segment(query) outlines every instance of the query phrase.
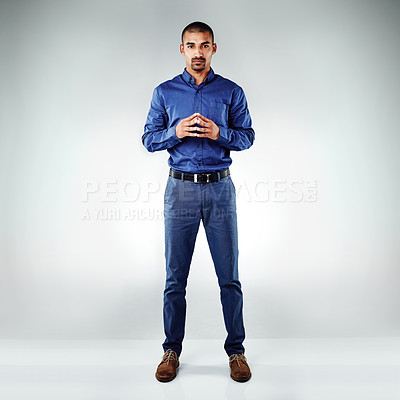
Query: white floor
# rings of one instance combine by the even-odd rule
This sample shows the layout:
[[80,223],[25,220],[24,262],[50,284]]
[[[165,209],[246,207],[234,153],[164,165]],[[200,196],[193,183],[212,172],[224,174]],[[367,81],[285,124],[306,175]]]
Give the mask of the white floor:
[[255,400],[259,399],[286,400],[371,400],[400,400],[400,338],[348,338],[343,339],[289,339],[245,340],[246,354],[253,373],[252,379],[246,383],[238,383],[230,380],[227,359],[222,347],[222,341],[210,340],[186,340],[180,360],[181,364],[177,378],[169,383],[159,383],[154,377],[155,368],[162,357],[161,343],[154,341],[0,341],[0,400],[65,400],[186,399],[191,400],[204,399]]

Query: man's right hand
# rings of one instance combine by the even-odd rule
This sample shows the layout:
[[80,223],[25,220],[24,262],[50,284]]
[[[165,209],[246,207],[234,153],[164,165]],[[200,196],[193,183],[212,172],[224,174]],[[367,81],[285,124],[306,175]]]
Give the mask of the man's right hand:
[[[199,113],[195,113],[190,116],[181,120],[175,128],[175,132],[177,137],[180,139],[185,138],[183,137],[190,136],[195,137],[201,135],[201,134],[204,129],[205,128],[193,126],[196,124],[201,122],[200,118],[198,117]],[[199,132],[194,132],[194,131],[198,131]]]

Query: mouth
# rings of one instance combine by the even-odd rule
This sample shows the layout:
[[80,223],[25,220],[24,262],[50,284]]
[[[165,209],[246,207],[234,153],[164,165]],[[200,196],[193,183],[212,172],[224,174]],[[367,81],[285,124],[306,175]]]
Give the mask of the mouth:
[[202,63],[206,61],[204,60],[197,59],[193,60],[193,63]]

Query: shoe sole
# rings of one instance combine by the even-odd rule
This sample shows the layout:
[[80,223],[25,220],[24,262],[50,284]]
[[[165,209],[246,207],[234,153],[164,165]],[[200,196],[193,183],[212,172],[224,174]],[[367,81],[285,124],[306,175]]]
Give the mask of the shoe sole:
[[158,377],[157,375],[155,376],[158,381],[161,382],[165,383],[168,382],[173,381],[171,380],[175,379],[176,375],[174,375],[174,376],[170,378],[171,377],[166,378]]

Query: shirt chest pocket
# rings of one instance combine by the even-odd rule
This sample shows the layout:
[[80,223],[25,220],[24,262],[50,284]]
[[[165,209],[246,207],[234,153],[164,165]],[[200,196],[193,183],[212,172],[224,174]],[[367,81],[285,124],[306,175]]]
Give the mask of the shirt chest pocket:
[[221,102],[210,102],[208,105],[208,113],[207,117],[213,121],[214,123],[218,125],[227,127],[228,125],[228,121],[229,105],[226,104]]

